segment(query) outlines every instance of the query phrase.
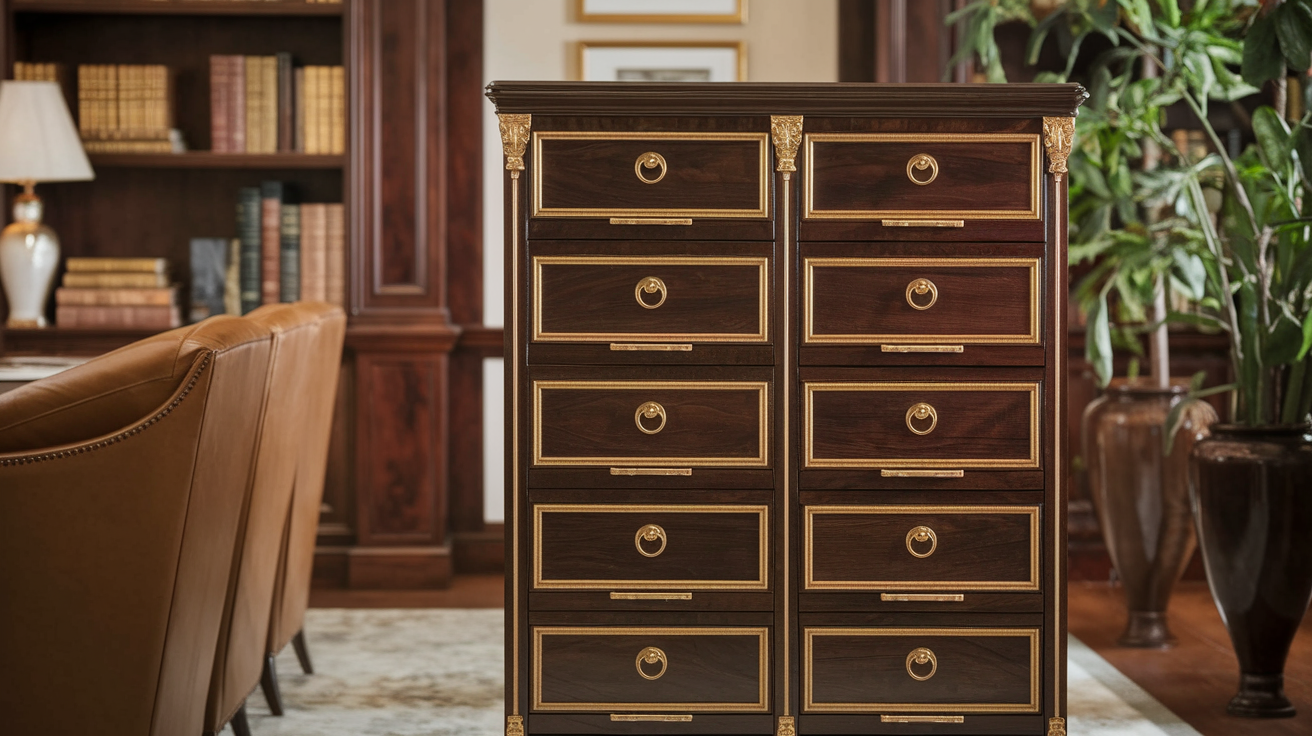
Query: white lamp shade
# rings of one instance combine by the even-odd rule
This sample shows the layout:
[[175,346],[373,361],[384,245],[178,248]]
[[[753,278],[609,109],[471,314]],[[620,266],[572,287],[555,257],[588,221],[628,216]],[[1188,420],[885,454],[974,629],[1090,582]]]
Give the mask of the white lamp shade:
[[60,88],[55,82],[35,81],[5,81],[0,84],[0,182],[35,182],[91,180],[94,176]]

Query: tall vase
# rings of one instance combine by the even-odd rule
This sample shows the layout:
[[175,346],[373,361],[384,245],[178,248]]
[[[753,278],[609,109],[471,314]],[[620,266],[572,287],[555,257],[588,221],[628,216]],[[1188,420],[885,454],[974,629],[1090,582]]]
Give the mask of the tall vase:
[[1290,645],[1312,598],[1312,428],[1307,426],[1251,427],[1217,425],[1211,438],[1198,443],[1193,452],[1193,470],[1196,476],[1194,507],[1199,538],[1212,595],[1231,637],[1241,670],[1238,693],[1226,708],[1231,715],[1251,717],[1292,717],[1296,710],[1283,693],[1283,672]]
[[9,311],[6,326],[10,328],[31,328],[46,327],[45,308],[60,256],[59,242],[53,230],[41,222],[43,202],[32,193],[29,185],[28,191],[16,197],[13,210],[14,221],[0,233],[0,279],[7,297]]
[[1175,641],[1168,628],[1166,613],[1172,589],[1188,563],[1195,548],[1193,520],[1190,508],[1188,464],[1191,450],[1217,417],[1210,405],[1196,401],[1184,409],[1182,423],[1169,455],[1164,454],[1163,437],[1168,411],[1188,394],[1185,385],[1162,388],[1131,384],[1114,385],[1087,407],[1084,416],[1085,453],[1092,496],[1107,549],[1122,583],[1128,610],[1127,624],[1118,644],[1130,647],[1165,648]]

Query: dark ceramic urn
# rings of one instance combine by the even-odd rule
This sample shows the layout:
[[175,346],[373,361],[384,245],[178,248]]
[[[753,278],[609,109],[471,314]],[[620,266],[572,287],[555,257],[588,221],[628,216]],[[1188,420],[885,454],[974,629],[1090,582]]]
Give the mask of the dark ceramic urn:
[[1216,425],[1211,436],[1194,447],[1192,468],[1196,476],[1194,507],[1198,535],[1211,592],[1230,635],[1241,670],[1239,691],[1226,708],[1231,715],[1251,717],[1292,717],[1296,710],[1283,693],[1283,672],[1290,645],[1312,598],[1312,430],[1308,427],[1248,427]]

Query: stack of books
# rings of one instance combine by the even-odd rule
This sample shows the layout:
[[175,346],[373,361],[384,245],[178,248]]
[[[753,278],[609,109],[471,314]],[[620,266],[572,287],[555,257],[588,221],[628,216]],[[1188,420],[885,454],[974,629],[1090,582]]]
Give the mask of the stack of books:
[[14,62],[14,79],[18,81],[50,81],[62,84],[65,82],[65,69],[62,64],[52,63]]
[[317,299],[345,307],[345,233],[343,204],[299,203],[291,187],[280,181],[265,181],[262,186],[239,189],[237,206],[238,264],[236,271],[241,313],[246,313],[263,304]]
[[85,149],[91,153],[155,153],[172,151],[171,133],[174,116],[170,69],[163,65],[79,65],[77,74],[79,127]]
[[345,152],[345,85],[344,68],[340,66],[314,66],[294,67],[291,54],[280,53],[272,56],[213,55],[210,59],[211,127],[211,150],[222,153],[261,153],[294,152],[313,154],[340,154]]
[[56,324],[62,328],[167,329],[181,325],[176,286],[170,286],[168,260],[160,258],[68,258],[61,288],[56,289]]

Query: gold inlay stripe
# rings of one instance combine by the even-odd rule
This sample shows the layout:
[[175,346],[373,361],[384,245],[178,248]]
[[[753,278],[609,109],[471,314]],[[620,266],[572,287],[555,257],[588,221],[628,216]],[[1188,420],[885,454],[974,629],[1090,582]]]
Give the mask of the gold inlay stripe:
[[[573,504],[538,504],[534,506],[532,535],[533,573],[533,588],[544,590],[560,590],[565,589],[586,590],[624,588],[643,590],[691,589],[696,590],[768,590],[769,507],[765,505],[641,505],[625,504],[603,505]],[[613,578],[601,579],[548,579],[543,574],[544,553],[542,528],[548,514],[631,514],[635,515],[634,529],[643,524],[642,516],[652,514],[682,514],[690,516],[717,514],[756,514],[758,553],[757,576],[755,580],[679,579],[662,580]],[[630,567],[640,568],[645,560],[633,559]]]
[[[931,590],[1008,591],[1015,592],[1040,590],[1040,526],[1038,506],[872,505],[815,505],[803,507],[802,546],[805,590],[850,591],[893,590]],[[920,519],[928,515],[1003,515],[1028,516],[1029,552],[1028,580],[1002,581],[976,580],[818,580],[814,571],[814,520],[816,516],[859,515],[888,515],[909,516],[907,527],[926,522]],[[889,565],[889,561],[872,560],[881,570]]]
[[[770,216],[769,205],[768,133],[732,132],[703,133],[689,132],[619,132],[588,131],[540,131],[532,133],[532,196],[531,217],[661,218],[765,218]],[[543,173],[547,164],[544,160],[543,142],[552,140],[635,141],[719,141],[723,142],[748,141],[757,143],[758,205],[751,209],[699,208],[627,208],[623,207],[569,208],[543,206]],[[615,164],[626,169],[632,165],[626,160]]]
[[904,715],[880,715],[881,723],[939,723],[960,724],[964,723],[964,716],[944,716],[940,715],[932,716]]
[[[1037,713],[1040,709],[1039,628],[816,628],[806,627],[803,631],[803,711],[815,713],[864,713],[933,711],[953,713]],[[823,636],[870,637],[908,636],[913,637],[1018,637],[1027,639],[1029,646],[1028,668],[1029,682],[1029,700],[1024,703],[954,703],[816,702],[813,696],[814,663],[813,654],[813,640]],[[871,686],[870,691],[877,694],[881,688]]]
[[[718,466],[731,467],[769,467],[769,386],[767,382],[688,381],[571,381],[533,380],[533,402],[531,407],[533,432],[533,465],[538,466],[663,466],[682,465],[696,467]],[[674,457],[611,457],[545,456],[542,449],[543,393],[553,390],[624,391],[628,392],[673,390],[684,391],[698,390],[713,391],[756,391],[758,395],[757,405],[758,451],[755,457],[714,457],[696,456]]]
[[610,600],[633,600],[677,601],[692,600],[693,596],[693,592],[618,592],[612,591],[609,595]]
[[[959,343],[964,344],[1040,344],[1040,258],[864,258],[836,257],[832,258],[805,258],[803,264],[806,293],[803,299],[803,341],[808,344],[869,344],[896,343],[880,348],[886,352],[911,352],[900,349],[902,344]],[[1024,268],[1028,270],[1028,285],[1029,323],[1026,334],[891,334],[885,333],[863,334],[817,332],[815,325],[815,271],[820,268]],[[951,344],[945,348],[959,347]]]
[[964,595],[959,593],[955,594],[912,594],[882,593],[880,597],[882,602],[964,602]]
[[693,715],[689,714],[680,715],[670,714],[611,714],[609,719],[613,722],[691,722],[693,719]]
[[[937,468],[946,467],[976,469],[1036,469],[1040,468],[1039,449],[1039,382],[983,383],[912,382],[806,382],[803,387],[804,467],[824,469],[841,468]],[[820,392],[902,392],[915,394],[929,392],[1026,392],[1029,398],[1029,431],[1028,458],[817,458],[814,451],[814,394]],[[896,418],[900,424],[904,417],[898,412]]]
[[609,347],[610,351],[621,352],[691,352],[694,345],[687,343],[678,344],[666,343],[611,343]]
[[[964,133],[942,134],[900,133],[809,133],[804,136],[806,167],[803,197],[803,219],[883,220],[890,219],[944,219],[997,220],[1003,219],[1026,220],[1040,220],[1040,195],[1042,178],[1040,144],[1040,136],[1036,134],[1002,133]],[[1029,143],[1029,209],[893,210],[871,209],[843,210],[829,210],[817,209],[814,204],[816,143],[838,143]],[[945,165],[953,162],[950,158],[943,158]]]
[[[556,342],[674,342],[678,341],[768,343],[769,317],[769,257],[671,257],[584,256],[534,256],[533,260],[532,309],[533,341]],[[751,332],[732,333],[718,332],[652,332],[648,330],[610,333],[600,332],[545,332],[542,327],[544,303],[543,285],[543,268],[550,266],[587,266],[591,265],[650,266],[657,269],[661,266],[680,266],[757,268],[757,316],[756,329]]]
[[964,220],[895,220],[885,219],[880,222],[885,227],[908,227],[955,228],[963,228],[965,223]]
[[964,477],[964,470],[897,470],[883,469],[880,471],[881,477],[892,478],[960,478]]
[[[605,712],[629,710],[724,712],[769,712],[768,693],[769,654],[768,627],[569,627],[533,627],[532,678],[532,709],[539,711],[566,711]],[[552,635],[579,636],[648,636],[652,637],[691,636],[755,636],[758,641],[757,697],[755,702],[707,702],[703,703],[651,702],[545,702],[542,695],[543,673],[543,658],[542,647],[544,638]],[[668,677],[678,677],[673,669]]]
[[614,225],[649,225],[672,226],[689,226],[693,224],[692,218],[620,218],[614,217],[609,219],[609,224]]

